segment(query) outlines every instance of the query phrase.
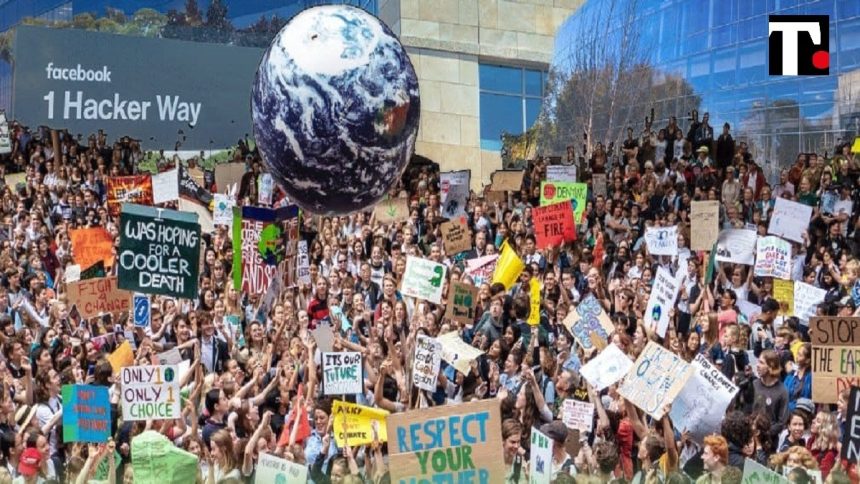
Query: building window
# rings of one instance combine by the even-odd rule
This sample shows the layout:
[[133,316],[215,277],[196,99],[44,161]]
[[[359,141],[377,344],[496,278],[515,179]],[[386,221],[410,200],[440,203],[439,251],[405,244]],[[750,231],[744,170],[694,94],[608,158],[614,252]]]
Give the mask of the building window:
[[539,114],[545,89],[546,75],[544,71],[515,67],[486,64],[480,64],[479,69],[480,101],[480,127],[481,149],[495,151],[501,150],[501,137],[502,133],[520,134],[532,126]]

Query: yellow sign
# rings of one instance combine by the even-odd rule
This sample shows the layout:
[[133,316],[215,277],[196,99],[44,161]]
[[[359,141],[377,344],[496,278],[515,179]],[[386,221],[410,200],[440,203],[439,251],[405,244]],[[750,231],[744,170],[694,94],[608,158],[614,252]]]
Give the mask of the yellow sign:
[[333,429],[337,446],[342,449],[347,443],[352,447],[372,444],[375,430],[377,439],[380,443],[387,441],[387,429],[386,418],[390,413],[384,410],[367,407],[338,400],[334,400],[332,408],[334,418]]
[[499,282],[503,284],[508,291],[515,283],[517,279],[526,266],[513,249],[511,249],[508,245],[506,240],[502,245],[499,258],[494,272],[492,282],[495,283]]
[[129,341],[125,341],[113,352],[107,358],[112,367],[115,374],[119,373],[123,367],[134,365],[134,354]]
[[851,152],[855,154],[860,153],[860,137],[856,137],[853,143],[851,150]]
[[532,278],[530,282],[530,311],[527,323],[532,326],[537,326],[540,322],[541,292],[540,282],[536,278]]
[[780,303],[780,314],[788,316],[794,316],[794,282],[790,280],[786,280],[775,278],[773,280],[773,294],[776,301]]

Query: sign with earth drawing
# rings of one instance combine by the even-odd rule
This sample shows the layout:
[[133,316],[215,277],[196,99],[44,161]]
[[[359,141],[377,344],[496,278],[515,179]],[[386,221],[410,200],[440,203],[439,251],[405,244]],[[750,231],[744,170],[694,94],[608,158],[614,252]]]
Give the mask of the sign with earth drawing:
[[544,182],[541,182],[540,206],[545,206],[564,201],[570,200],[572,205],[575,222],[580,220],[585,209],[588,191],[587,184],[583,183],[561,182]]
[[658,335],[664,337],[670,321],[670,310],[674,307],[674,303],[680,288],[677,280],[673,277],[669,271],[659,266],[646,309],[645,314],[645,324],[654,326]]
[[442,265],[429,260],[416,257],[407,257],[407,261],[404,275],[401,287],[401,293],[406,296],[409,296],[429,301],[435,304],[441,304],[443,285],[446,275],[446,267]]

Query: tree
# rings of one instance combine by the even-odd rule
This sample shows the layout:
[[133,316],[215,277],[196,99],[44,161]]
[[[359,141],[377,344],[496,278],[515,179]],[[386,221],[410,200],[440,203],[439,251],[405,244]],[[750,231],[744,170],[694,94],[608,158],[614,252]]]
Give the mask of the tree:
[[219,31],[227,31],[232,30],[232,25],[227,17],[227,7],[223,4],[221,0],[212,0],[207,10],[206,17],[206,25],[209,27]]
[[202,15],[198,5],[197,0],[186,0],[185,9],[185,20],[188,25],[197,26],[203,24]]

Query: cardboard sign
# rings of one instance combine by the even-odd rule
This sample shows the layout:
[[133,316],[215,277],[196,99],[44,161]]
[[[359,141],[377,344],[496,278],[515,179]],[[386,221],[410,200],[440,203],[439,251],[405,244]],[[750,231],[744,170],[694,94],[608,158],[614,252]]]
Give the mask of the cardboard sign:
[[795,281],[793,298],[794,308],[794,315],[798,317],[804,323],[808,321],[816,315],[818,305],[823,302],[826,295],[826,290],[818,288],[800,281]]
[[404,221],[409,218],[409,202],[408,198],[389,198],[378,203],[374,208],[373,214],[376,220],[382,224],[390,224]]
[[809,332],[812,345],[812,396],[814,401],[818,403],[836,403],[838,395],[846,388],[860,386],[860,360],[855,358],[857,345],[860,345],[860,317],[814,317],[810,319]]
[[756,247],[758,236],[754,230],[742,229],[727,229],[720,232],[717,242],[715,260],[719,262],[726,262],[752,266],[755,262],[756,251]]
[[235,184],[240,184],[242,178],[246,171],[246,167],[245,163],[240,162],[238,163],[229,163],[217,164],[214,171],[216,187],[219,192],[223,192],[231,186]]
[[134,421],[172,419],[180,418],[181,411],[180,396],[179,373],[176,365],[158,365],[156,366],[134,366],[124,367],[120,373],[122,385],[121,392],[121,402],[124,421]]
[[109,440],[111,433],[111,412],[108,387],[91,385],[63,385],[62,390],[63,413],[62,418],[63,442],[78,442],[105,443]]
[[573,211],[571,204],[566,201],[546,206],[537,207],[532,210],[532,214],[537,248],[542,249],[552,246],[557,247],[566,242],[572,242],[576,240],[576,230]]
[[110,216],[114,218],[119,217],[123,203],[131,203],[143,205],[151,205],[154,203],[153,190],[151,175],[146,174],[144,175],[108,177],[106,186],[107,192],[107,205]]
[[649,254],[655,256],[661,255],[676,256],[678,253],[678,248],[677,225],[670,227],[647,227],[644,235]]
[[747,458],[745,460],[743,471],[742,483],[747,484],[788,484],[788,480],[784,477],[751,459]]
[[768,236],[766,237],[759,237],[757,243],[756,259],[754,271],[756,277],[773,277],[783,279],[791,279],[791,243],[774,236]]
[[522,185],[524,174],[524,170],[503,170],[499,171],[496,171],[491,174],[491,183],[494,191],[520,191]]
[[794,281],[790,280],[774,279],[773,282],[773,296],[776,301],[780,303],[780,314],[785,315],[794,315]]
[[626,376],[619,392],[622,396],[656,420],[663,418],[665,405],[673,402],[675,398],[683,388],[693,371],[692,367],[679,356],[664,348],[651,340],[646,347]]
[[645,324],[655,327],[657,334],[664,338],[670,321],[670,311],[674,306],[680,287],[677,281],[665,267],[660,266],[657,271],[655,279],[646,308],[645,315]]
[[703,355],[698,354],[692,364],[694,370],[692,375],[674,401],[670,413],[672,423],[679,432],[689,432],[696,441],[701,443],[706,435],[719,433],[722,419],[728,406],[738,391],[738,387],[717,368],[710,363]]
[[571,430],[577,430],[590,433],[592,430],[595,407],[591,402],[583,402],[572,399],[565,399],[563,402],[562,412],[564,424]]
[[540,206],[544,206],[554,204],[563,201],[571,201],[575,220],[581,220],[582,214],[584,212],[587,198],[588,189],[586,183],[556,182],[541,182],[541,187]]
[[114,314],[129,311],[131,306],[131,293],[118,288],[118,281],[116,275],[102,278],[81,280],[67,285],[67,295],[70,305],[75,306],[83,319],[87,319],[104,314]]
[[289,483],[306,483],[308,476],[308,466],[297,464],[281,458],[265,453],[261,453],[257,463],[254,484]]
[[600,196],[607,197],[607,174],[592,174],[592,184],[594,192],[594,196]]
[[470,363],[484,352],[464,342],[456,331],[452,331],[436,337],[436,341],[441,345],[442,352],[440,357],[464,375],[468,375],[470,371]]
[[690,214],[691,226],[691,236],[690,247],[692,251],[711,250],[719,235],[719,213],[720,201],[692,201]]
[[631,359],[613,343],[604,348],[600,353],[581,368],[581,374],[592,386],[596,391],[600,391],[621,380],[630,370],[633,366]]
[[473,323],[476,318],[476,307],[478,300],[478,294],[479,290],[477,287],[456,281],[451,281],[449,288],[449,299],[447,305],[446,317],[466,324]]
[[158,294],[191,299],[198,297],[198,286],[200,259],[201,228],[193,214],[164,209],[157,209],[130,204],[125,204],[120,219],[120,242],[118,250],[118,275],[120,288],[150,294]]
[[88,268],[100,261],[104,262],[104,266],[111,267],[114,263],[114,240],[108,231],[102,227],[91,227],[93,228],[71,229],[69,235],[72,245],[74,262],[82,268]]
[[447,270],[445,266],[423,258],[408,256],[405,271],[400,290],[404,296],[409,296],[429,301],[440,305],[442,296],[443,285],[446,275]]
[[600,350],[607,346],[609,336],[614,330],[611,320],[603,310],[599,302],[593,294],[589,294],[563,320],[563,324],[574,337],[578,344],[587,350],[595,347]]
[[440,369],[442,349],[441,344],[431,337],[420,334],[417,337],[412,368],[412,380],[414,385],[418,388],[432,392],[436,392],[438,374]]
[[152,176],[153,196],[153,203],[160,204],[177,200],[179,199],[179,171],[177,168]]
[[542,484],[552,482],[553,466],[553,441],[535,427],[531,427],[530,448],[529,479],[530,484]]
[[387,419],[388,429],[389,466],[392,482],[466,482],[495,483],[504,481],[506,470],[502,457],[501,421],[500,402],[496,399],[492,399],[454,405],[439,406],[388,415]]
[[148,327],[150,324],[150,312],[151,314],[150,300],[148,296],[144,294],[134,294],[133,299],[133,322],[135,327]]
[[327,352],[322,354],[323,362],[323,387],[325,395],[336,395],[359,394],[363,393],[364,389],[362,358],[361,353],[355,352]]
[[388,440],[387,418],[390,412],[377,408],[368,407],[338,400],[334,400],[332,408],[333,421],[333,429],[336,445],[342,449],[348,442],[350,446],[370,445],[374,440],[374,433],[377,437],[377,441],[383,443]]
[[772,234],[795,242],[802,243],[803,241],[802,233],[807,230],[812,214],[812,207],[780,197],[776,199],[768,229],[768,234]]
[[577,167],[574,165],[550,165],[546,167],[546,181],[557,182],[577,182]]
[[464,216],[457,219],[440,224],[445,251],[449,255],[453,255],[472,249],[472,233]]
[[110,354],[107,358],[112,367],[114,374],[118,374],[123,368],[133,365],[134,361],[134,357],[133,350],[129,341],[126,340]]
[[855,464],[860,462],[860,388],[855,386],[851,388],[850,394],[847,407],[847,416],[846,423],[848,427],[847,431],[842,434],[841,458]]

